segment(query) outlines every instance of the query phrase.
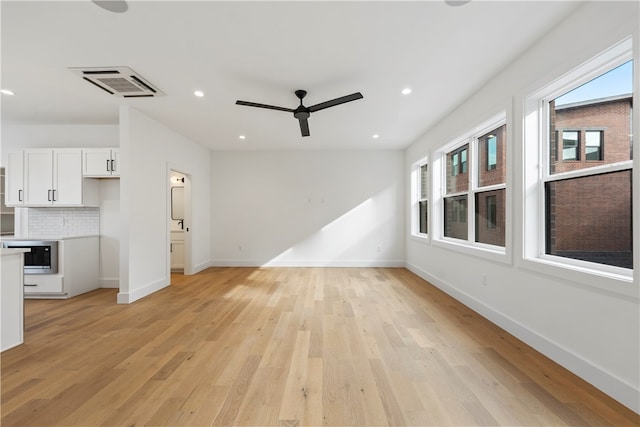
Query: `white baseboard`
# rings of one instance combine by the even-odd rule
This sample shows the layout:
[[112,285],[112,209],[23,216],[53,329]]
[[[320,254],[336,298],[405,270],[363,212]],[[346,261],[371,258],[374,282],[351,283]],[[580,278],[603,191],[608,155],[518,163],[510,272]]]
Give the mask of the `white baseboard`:
[[406,262],[405,267],[409,270],[430,283],[495,324],[586,381],[637,413],[640,413],[640,390],[621,379],[605,371],[576,354],[543,336],[536,333],[517,321],[495,310],[486,304],[412,264]]
[[100,288],[119,288],[119,278],[99,278]]
[[350,267],[354,268],[361,267],[366,267],[381,268],[386,267],[390,268],[397,267],[405,267],[405,260],[272,260],[266,261],[239,259],[220,259],[210,261],[210,266],[215,267]]
[[210,261],[207,261],[203,262],[194,266],[193,269],[192,274],[196,274],[212,266]]
[[117,304],[130,304],[163,288],[169,286],[169,279],[163,279],[140,288],[136,289],[132,292],[119,292],[117,295]]

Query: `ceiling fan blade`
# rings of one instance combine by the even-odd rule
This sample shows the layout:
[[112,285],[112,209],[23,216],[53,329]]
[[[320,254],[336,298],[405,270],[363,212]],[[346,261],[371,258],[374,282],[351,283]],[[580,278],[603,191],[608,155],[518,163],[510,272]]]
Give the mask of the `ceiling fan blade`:
[[318,111],[324,109],[345,103],[363,98],[363,95],[359,92],[357,92],[352,94],[341,97],[331,100],[320,103],[309,107],[309,111],[312,112]]
[[306,118],[303,118],[299,119],[301,133],[303,137],[310,136],[309,129],[308,121]]
[[238,100],[237,100],[235,105],[239,105],[248,106],[262,108],[276,110],[288,112],[293,112],[294,110],[292,109],[281,107],[263,104],[257,103]]

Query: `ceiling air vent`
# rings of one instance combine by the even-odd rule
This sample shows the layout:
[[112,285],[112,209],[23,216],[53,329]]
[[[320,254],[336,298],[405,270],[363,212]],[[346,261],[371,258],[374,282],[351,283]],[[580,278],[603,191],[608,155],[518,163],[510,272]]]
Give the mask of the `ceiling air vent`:
[[127,98],[153,97],[165,95],[143,78],[128,67],[108,67],[86,68],[75,68],[68,68],[73,72],[89,82],[112,95]]

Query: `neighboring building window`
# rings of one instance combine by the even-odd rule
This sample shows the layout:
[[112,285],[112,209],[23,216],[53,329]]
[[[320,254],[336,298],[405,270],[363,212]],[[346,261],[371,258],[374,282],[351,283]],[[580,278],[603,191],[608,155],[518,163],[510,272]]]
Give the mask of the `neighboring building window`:
[[446,191],[442,201],[442,236],[461,240],[475,246],[487,245],[505,247],[506,187],[506,128],[504,115],[500,115],[485,124],[478,127],[478,131],[463,139],[451,149],[442,152],[443,163],[445,167]]
[[569,160],[579,160],[579,131],[562,131],[562,160],[566,161]]
[[468,146],[464,146],[448,154],[450,159],[448,163],[450,167],[448,167],[448,176],[455,176],[465,174],[467,173],[467,152]]
[[418,202],[419,228],[418,232],[421,234],[428,234],[428,164],[424,164],[420,166],[419,181],[419,198]]
[[[547,101],[548,111],[549,135],[557,135],[556,130],[571,126],[572,130],[562,131],[562,162],[552,154],[554,141],[547,141],[548,163],[548,173],[544,176],[545,254],[629,269],[633,269],[632,162],[631,154],[633,69],[632,61],[628,61],[583,84],[568,84],[567,89],[577,88]],[[581,151],[581,137],[584,142],[584,151]]]
[[602,141],[603,133],[602,131],[598,131],[586,130],[585,133],[585,159],[588,161],[603,161]]
[[494,135],[488,135],[486,142],[486,170],[495,170],[497,165],[497,137]]
[[495,229],[497,221],[497,205],[496,201],[497,197],[495,194],[491,196],[486,196],[486,205],[487,211],[486,215],[487,223],[487,229]]

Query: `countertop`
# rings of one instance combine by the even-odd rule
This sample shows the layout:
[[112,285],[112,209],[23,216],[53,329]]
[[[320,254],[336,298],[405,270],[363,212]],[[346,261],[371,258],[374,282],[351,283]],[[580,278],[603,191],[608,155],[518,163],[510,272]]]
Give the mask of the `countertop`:
[[0,248],[0,255],[9,255],[13,254],[29,252],[29,250],[28,249],[20,248]]
[[40,235],[36,236],[24,236],[20,237],[10,236],[1,236],[0,241],[56,241],[63,240],[78,239],[94,237],[100,237],[96,234],[94,235],[68,236],[44,236]]

